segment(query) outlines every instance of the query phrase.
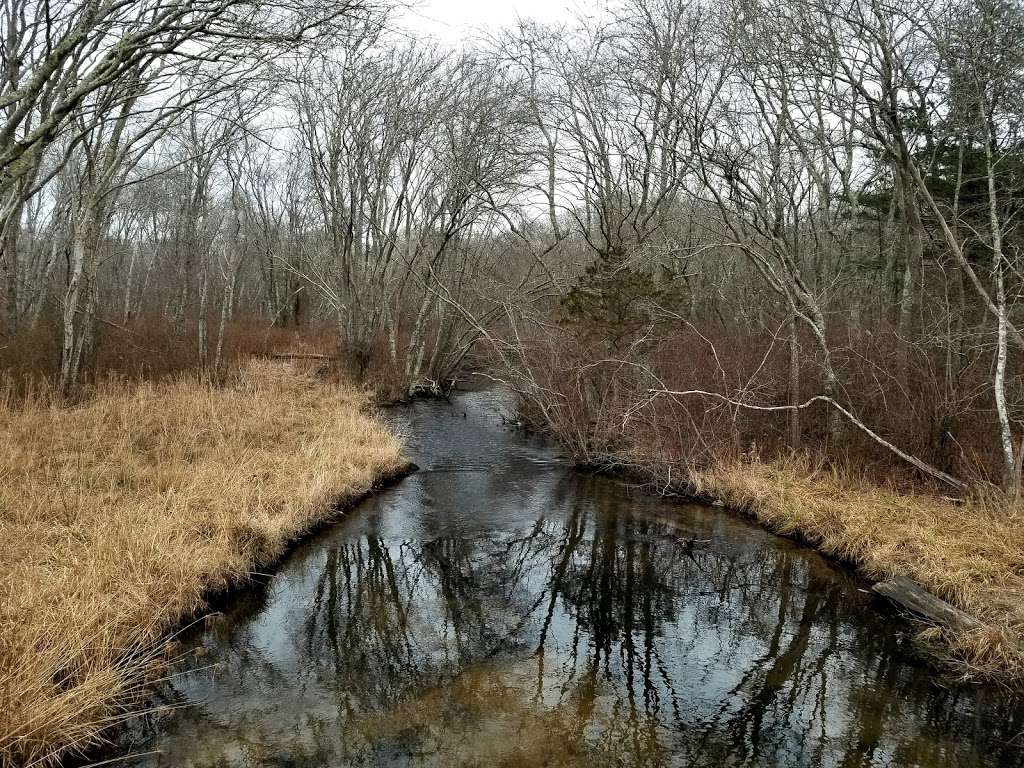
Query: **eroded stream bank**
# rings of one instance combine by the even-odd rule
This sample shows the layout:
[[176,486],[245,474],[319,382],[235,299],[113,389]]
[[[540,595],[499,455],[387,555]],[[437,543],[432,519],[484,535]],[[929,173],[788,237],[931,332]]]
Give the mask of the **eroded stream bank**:
[[265,587],[247,594],[207,630],[185,640],[196,651],[161,695],[181,708],[126,733],[122,752],[147,753],[128,762],[140,766],[606,765],[753,766],[1018,766],[1024,763],[1024,707],[996,688],[946,688],[904,648],[899,620],[862,590],[864,585],[808,550],[720,511],[631,495],[621,482],[574,472],[550,448],[502,427],[501,413],[510,407],[495,391],[459,394],[454,403],[419,402],[395,414],[411,437],[409,454],[423,470],[358,507],[348,518],[298,548]]

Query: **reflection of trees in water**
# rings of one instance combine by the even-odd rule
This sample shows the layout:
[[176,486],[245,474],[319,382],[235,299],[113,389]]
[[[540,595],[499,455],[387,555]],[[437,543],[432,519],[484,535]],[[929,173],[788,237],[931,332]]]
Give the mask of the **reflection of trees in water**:
[[[569,493],[559,487],[561,516],[538,519],[526,529],[398,543],[371,534],[338,540],[320,557],[308,559],[312,588],[301,620],[280,627],[290,649],[286,666],[249,644],[234,648],[231,675],[265,691],[288,691],[302,675],[318,697],[336,700],[335,715],[309,719],[293,753],[341,754],[350,761],[366,760],[372,744],[351,744],[344,723],[374,712],[393,712],[429,691],[466,685],[465,670],[484,663],[499,671],[531,667],[535,682],[522,689],[523,700],[538,713],[530,728],[544,729],[545,713],[556,712],[560,738],[586,744],[592,760],[633,765],[804,765],[866,766],[886,764],[895,756],[907,764],[969,764],[963,739],[944,741],[941,735],[970,731],[1010,736],[1022,730],[1020,713],[971,729],[957,691],[942,692],[923,682],[894,650],[890,634],[864,615],[866,602],[813,558],[797,555],[759,535],[717,537],[713,517],[699,518],[687,538],[665,520],[642,514],[613,494]],[[232,712],[234,721],[243,721],[250,755],[281,738],[277,730],[261,735],[261,710]],[[1012,764],[1013,749],[977,744],[978,764]],[[439,696],[437,706],[464,706]],[[486,705],[471,714],[486,719]]]
[[[603,691],[609,693],[615,715],[603,724],[615,730],[615,740],[626,740],[639,760],[644,755],[658,762],[666,753],[679,755],[681,743],[701,734],[695,727],[704,713],[694,711],[684,692],[691,682],[674,680],[681,672],[691,673],[677,658],[694,652],[697,644],[718,637],[717,647],[708,662],[750,668],[751,682],[766,662],[778,662],[777,673],[790,667],[806,649],[806,642],[797,642],[780,651],[781,637],[787,625],[793,577],[792,560],[765,552],[728,555],[707,548],[692,539],[679,540],[673,526],[655,518],[634,515],[629,507],[611,501],[590,516],[578,509],[571,515],[551,562],[546,609],[539,635],[538,654],[544,659],[548,634],[561,607],[570,619],[569,646],[556,653],[562,693],[580,701],[580,717],[591,716]],[[750,703],[743,716],[754,722],[761,721],[778,674],[767,674],[760,689],[746,692]],[[741,650],[745,637],[762,637],[767,629],[771,634],[764,657],[754,659]],[[766,598],[778,604],[778,614],[772,622],[762,611]],[[812,622],[816,608],[808,601],[806,613]],[[703,733],[707,737],[722,723]]]
[[418,672],[418,654],[407,628],[407,599],[402,600],[407,588],[398,581],[406,575],[401,565],[407,550],[404,546],[398,550],[399,570],[395,566],[390,550],[375,537],[329,548],[317,581],[302,637],[305,654],[311,659],[328,659],[339,683],[348,689],[352,698],[383,702],[396,693],[394,682],[414,683]]
[[[896,652],[891,627],[883,626],[853,589],[814,557],[795,554],[765,538],[760,548],[743,539],[733,552],[726,543],[706,548],[693,538],[681,541],[667,522],[633,514],[631,508],[609,499],[587,522],[579,508],[569,517],[551,560],[546,609],[539,635],[542,665],[546,641],[560,602],[572,623],[569,650],[562,650],[558,671],[538,669],[538,691],[544,671],[559,680],[563,692],[581,701],[580,692],[608,689],[615,708],[614,731],[633,745],[635,756],[670,754],[681,764],[791,764],[861,766],[887,764],[894,754],[905,764],[1003,763],[1014,766],[1022,749],[1005,743],[1020,733],[1022,709],[1012,708],[1012,726],[1002,727],[991,743],[972,748],[964,733],[991,734],[993,726],[973,727],[955,693],[934,686]],[[702,707],[691,700],[707,683],[699,675],[731,673],[735,679],[715,703]],[[580,717],[587,717],[594,704],[581,704]]]

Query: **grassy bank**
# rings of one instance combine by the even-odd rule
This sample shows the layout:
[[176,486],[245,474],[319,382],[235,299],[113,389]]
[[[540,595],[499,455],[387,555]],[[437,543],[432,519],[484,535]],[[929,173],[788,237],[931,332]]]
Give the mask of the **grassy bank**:
[[53,763],[61,754],[86,749],[142,699],[146,684],[159,674],[169,631],[204,608],[206,597],[244,581],[252,570],[280,558],[288,542],[329,516],[333,505],[364,494],[378,479],[402,468],[401,445],[364,410],[367,396],[355,390],[319,383],[282,364],[250,363],[224,387],[210,387],[191,377],[160,384],[105,384],[79,406],[61,407],[42,399],[0,403],[0,562],[0,764],[22,766]]
[[976,499],[960,503],[940,497],[895,492],[812,467],[801,461],[769,463],[751,462],[720,464],[690,476],[696,490],[754,517],[776,533],[798,537],[828,555],[856,566],[864,575],[875,580],[904,575],[983,622],[982,629],[956,633],[936,627],[926,629],[922,636],[934,651],[968,677],[1024,685],[1024,512],[1019,505]]

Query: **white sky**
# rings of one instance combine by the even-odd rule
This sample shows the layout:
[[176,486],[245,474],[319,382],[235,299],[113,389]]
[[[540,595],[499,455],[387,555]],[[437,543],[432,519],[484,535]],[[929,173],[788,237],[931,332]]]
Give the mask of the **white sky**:
[[456,45],[468,38],[478,37],[481,32],[495,31],[503,27],[514,25],[519,18],[548,22],[570,21],[577,10],[587,12],[595,10],[601,5],[599,0],[496,0],[412,0],[414,7],[400,15],[400,25],[411,32],[435,38],[439,42]]

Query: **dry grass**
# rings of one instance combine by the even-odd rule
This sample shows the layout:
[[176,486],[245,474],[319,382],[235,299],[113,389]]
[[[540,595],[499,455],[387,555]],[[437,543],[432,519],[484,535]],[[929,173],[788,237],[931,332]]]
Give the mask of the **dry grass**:
[[367,397],[354,390],[322,384],[281,364],[251,363],[222,389],[188,378],[157,384],[104,383],[84,404],[65,408],[44,401],[0,404],[0,556],[5,568],[0,585],[0,764],[25,766],[55,763],[61,754],[84,750],[100,741],[104,728],[124,717],[126,709],[140,704],[147,680],[158,674],[168,632],[204,607],[207,596],[245,580],[251,570],[281,557],[287,543],[329,515],[333,504],[366,492],[377,479],[402,467],[401,446],[380,424],[362,411]]
[[966,676],[1024,684],[1024,512],[1021,507],[978,497],[963,504],[936,497],[906,494],[875,487],[812,467],[809,463],[792,460],[768,464],[757,462],[723,464],[694,474],[692,480],[699,491],[749,513],[778,533],[798,536],[829,555],[857,566],[867,576],[878,580],[902,574],[982,621],[985,629],[957,635],[932,627],[922,637],[938,644]]

